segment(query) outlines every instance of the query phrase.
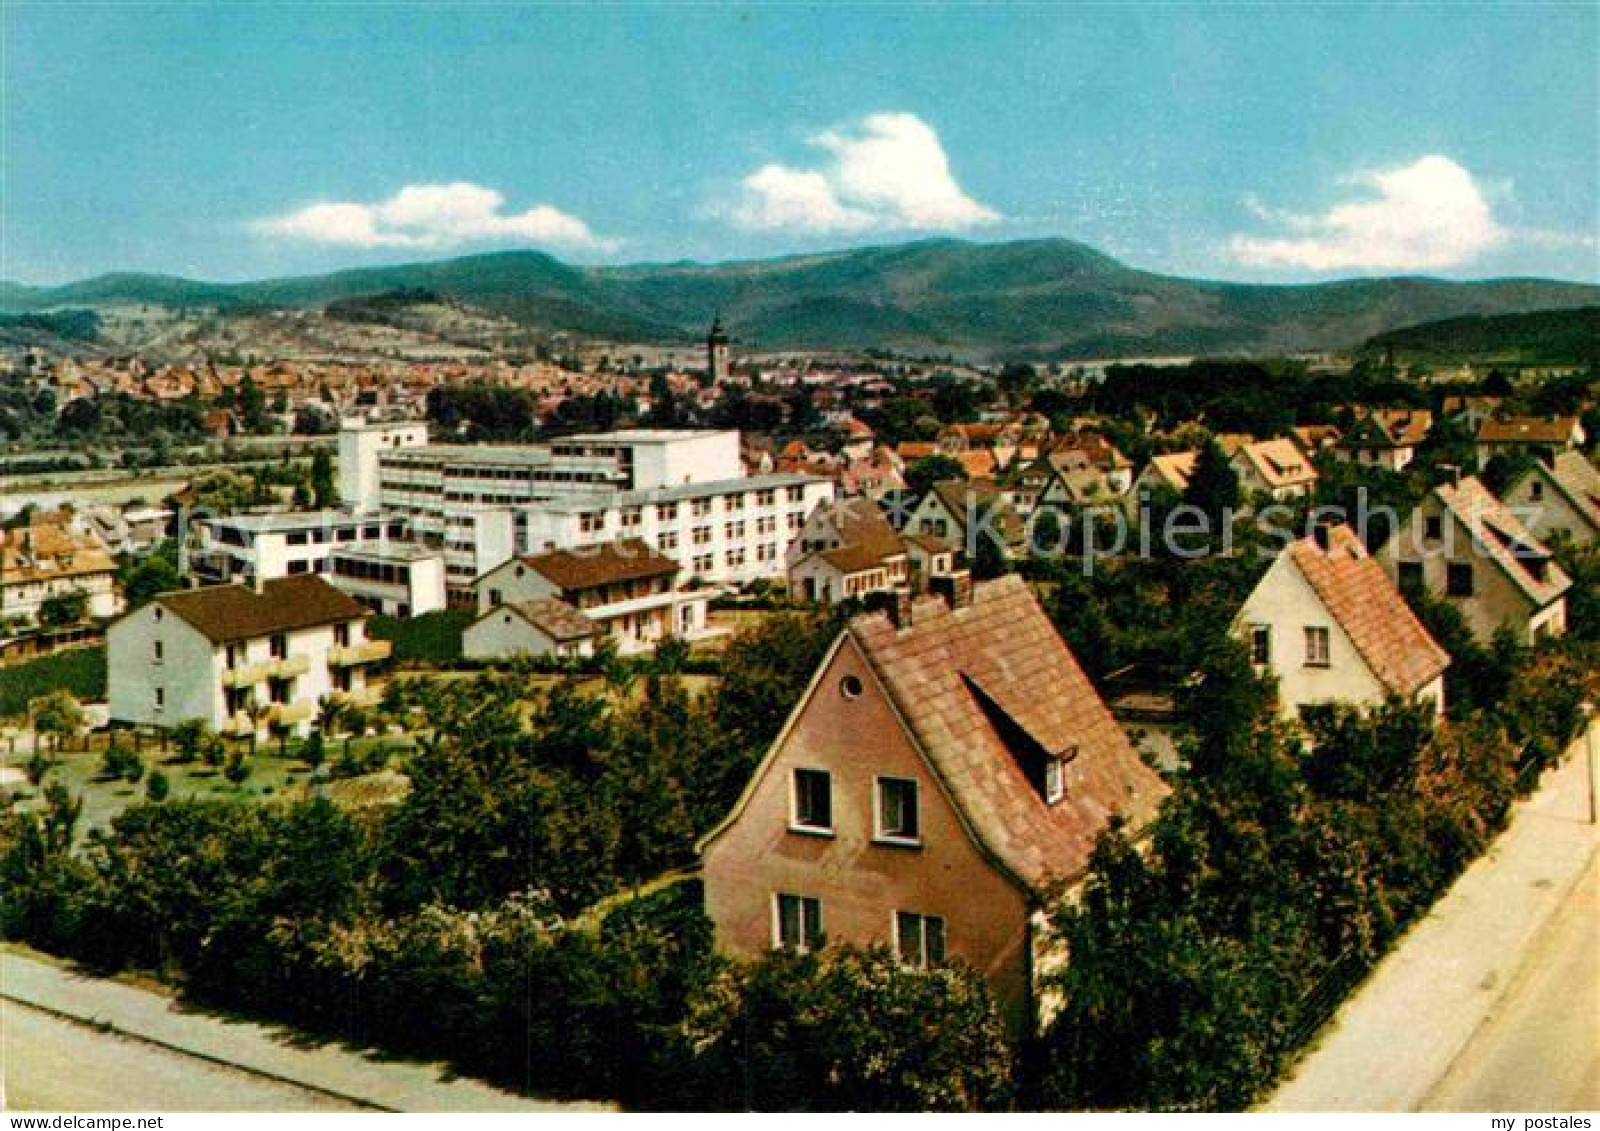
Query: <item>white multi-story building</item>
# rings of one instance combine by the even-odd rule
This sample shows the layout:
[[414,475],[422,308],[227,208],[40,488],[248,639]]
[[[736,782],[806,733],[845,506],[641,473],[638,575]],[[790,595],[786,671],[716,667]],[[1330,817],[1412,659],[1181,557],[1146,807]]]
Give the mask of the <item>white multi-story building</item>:
[[834,497],[833,482],[801,473],[746,477],[737,431],[623,430],[572,436],[545,443],[525,445],[414,445],[410,433],[368,443],[350,442],[348,458],[366,461],[367,468],[341,471],[341,482],[378,485],[377,497],[346,495],[345,505],[403,518],[416,534],[443,542],[451,599],[466,600],[472,580],[515,555],[589,546],[636,537],[680,563],[686,577],[710,583],[737,583],[783,576],[783,549],[798,531],[811,508]]
[[114,722],[165,729],[196,718],[221,734],[236,736],[309,733],[323,699],[366,705],[374,700],[366,679],[366,667],[389,656],[389,642],[365,639],[366,608],[314,574],[266,580],[255,586],[229,584],[162,594],[108,629],[108,681],[110,716]]
[[95,535],[75,532],[58,523],[41,523],[0,531],[0,621],[36,623],[49,600],[81,596],[87,616],[107,619],[121,611],[124,602],[116,583],[116,562]]
[[338,450],[338,486],[342,505],[359,512],[375,511],[379,505],[379,487],[377,454],[381,451],[424,446],[428,441],[428,428],[425,422],[413,421],[388,423],[348,420],[341,423]]
[[[185,575],[200,585],[254,582],[307,574],[322,575],[336,587],[357,597],[375,611],[405,617],[444,608],[446,601],[445,552],[410,540],[406,522],[392,515],[322,510],[249,514],[201,519],[192,526],[195,547],[186,549]],[[467,571],[491,567],[509,553],[510,521],[507,513],[500,524],[504,533],[497,542],[491,530],[465,532],[460,544],[469,546]],[[477,572],[469,572],[463,583],[468,585]]]

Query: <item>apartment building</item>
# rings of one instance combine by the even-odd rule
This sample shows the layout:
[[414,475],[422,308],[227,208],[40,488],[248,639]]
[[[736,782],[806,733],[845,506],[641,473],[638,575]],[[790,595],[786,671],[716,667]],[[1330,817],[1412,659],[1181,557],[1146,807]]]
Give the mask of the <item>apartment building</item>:
[[835,495],[832,481],[799,472],[746,477],[737,431],[638,430],[570,436],[546,443],[523,445],[365,445],[356,455],[371,462],[374,476],[352,473],[352,482],[377,482],[377,497],[345,500],[349,506],[375,505],[382,513],[403,517],[418,535],[443,539],[451,599],[462,600],[474,579],[512,556],[601,544],[623,538],[639,538],[678,562],[687,576],[709,583],[739,583],[783,576],[783,550],[812,508]]
[[[185,547],[184,575],[199,585],[239,584],[303,575],[321,575],[336,587],[356,597],[374,611],[399,616],[417,615],[446,607],[445,553],[413,541],[408,523],[393,515],[316,510],[236,515],[201,519],[191,526],[193,548]],[[467,566],[499,564],[510,551],[510,513],[499,524],[500,538],[495,537],[495,529],[456,531],[458,554],[470,559]],[[468,587],[476,571],[463,581]]]
[[261,580],[254,586],[230,584],[166,593],[112,624],[108,632],[108,687],[112,722],[165,729],[196,718],[221,734],[238,737],[309,733],[324,697],[360,704],[374,701],[367,683],[367,668],[389,656],[389,643],[365,638],[366,608],[316,574]]
[[514,558],[480,578],[475,587],[479,618],[463,632],[464,655],[476,659],[506,658],[513,655],[585,654],[600,637],[612,637],[622,655],[648,651],[669,635],[692,639],[706,634],[712,589],[682,590],[677,585],[680,565],[638,539]]

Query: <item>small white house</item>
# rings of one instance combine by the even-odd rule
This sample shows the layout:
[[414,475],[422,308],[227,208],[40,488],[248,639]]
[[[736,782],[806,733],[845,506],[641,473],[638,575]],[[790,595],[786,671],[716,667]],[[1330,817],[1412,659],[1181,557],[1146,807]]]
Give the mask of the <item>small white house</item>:
[[1291,544],[1275,561],[1244,603],[1234,622],[1234,632],[1246,642],[1256,669],[1276,677],[1281,713],[1295,719],[1304,706],[1337,702],[1376,707],[1391,697],[1429,704],[1441,712],[1444,700],[1443,675],[1451,657],[1435,642],[1349,526],[1320,526],[1314,535]]
[[503,604],[490,609],[465,629],[463,635],[463,655],[470,659],[501,659],[516,656],[541,657],[545,656],[570,657],[593,655],[595,643],[603,634],[598,624],[564,601],[548,598]]
[[1246,498],[1264,496],[1279,502],[1307,496],[1314,491],[1319,476],[1310,459],[1293,439],[1278,438],[1244,443],[1231,455],[1230,464],[1238,478],[1241,490]]
[[163,594],[109,626],[108,654],[110,717],[113,722],[167,729],[192,718],[202,720],[216,731],[232,736],[309,733],[324,697],[363,705],[373,701],[367,682],[367,668],[390,655],[389,642],[365,639],[366,608],[316,575],[299,575],[260,582],[257,587],[229,584]]

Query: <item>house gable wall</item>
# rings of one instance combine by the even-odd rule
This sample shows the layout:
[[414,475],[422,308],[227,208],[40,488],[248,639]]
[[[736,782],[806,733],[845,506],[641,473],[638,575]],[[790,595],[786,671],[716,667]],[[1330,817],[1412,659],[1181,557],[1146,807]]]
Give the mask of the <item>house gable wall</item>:
[[[723,950],[753,956],[773,946],[775,894],[787,893],[820,898],[824,932],[831,941],[892,945],[894,912],[907,911],[945,917],[948,952],[984,974],[1016,1025],[1027,1016],[1030,936],[1027,896],[977,845],[910,737],[854,641],[846,637],[748,790],[737,815],[705,845],[703,856],[707,908]],[[875,778],[881,775],[917,780],[923,847],[912,848],[874,844]],[[831,774],[834,836],[790,832],[792,778],[795,768],[825,769]],[[863,691],[853,700],[841,694],[841,681],[849,675],[861,681]]]

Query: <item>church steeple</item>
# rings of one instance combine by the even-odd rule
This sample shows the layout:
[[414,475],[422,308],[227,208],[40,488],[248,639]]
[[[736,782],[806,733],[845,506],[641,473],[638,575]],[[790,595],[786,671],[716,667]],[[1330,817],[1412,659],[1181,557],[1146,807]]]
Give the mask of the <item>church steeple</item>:
[[713,384],[719,384],[729,379],[731,366],[731,353],[730,340],[723,327],[719,310],[714,316],[713,322],[706,340],[707,360],[707,372]]

